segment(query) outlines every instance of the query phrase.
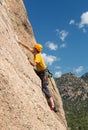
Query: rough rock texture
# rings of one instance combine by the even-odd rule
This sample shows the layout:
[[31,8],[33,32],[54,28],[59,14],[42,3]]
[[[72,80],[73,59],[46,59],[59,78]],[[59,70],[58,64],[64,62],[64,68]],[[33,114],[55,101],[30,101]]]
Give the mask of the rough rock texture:
[[0,0],[0,130],[66,130],[67,128],[67,124],[65,118],[62,101],[53,79],[53,78],[50,79],[50,83],[49,87],[57,106],[58,106],[59,112],[55,113],[51,111],[47,103],[47,101],[41,89],[41,84],[40,80],[37,76],[33,70],[33,67],[29,64],[28,57],[31,59],[33,58],[31,53],[30,53],[20,45],[16,42],[17,37],[31,46],[33,46],[35,40],[31,26],[27,18],[26,12],[22,0]]

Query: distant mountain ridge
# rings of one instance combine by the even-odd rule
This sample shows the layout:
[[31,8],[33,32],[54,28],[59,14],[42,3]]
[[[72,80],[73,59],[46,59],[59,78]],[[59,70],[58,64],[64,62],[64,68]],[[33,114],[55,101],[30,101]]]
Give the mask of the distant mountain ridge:
[[63,104],[65,112],[68,125],[68,130],[88,130],[88,73],[86,73],[80,77],[78,77],[71,73],[68,73],[63,75],[59,78],[55,79],[56,83],[61,95],[63,102]]
[[81,77],[88,85],[88,72],[83,75]]
[[65,100],[84,100],[88,98],[88,73],[87,73],[80,77],[78,77],[71,73],[68,73],[63,75],[59,78],[56,78],[55,81],[59,90],[61,94],[62,99]]

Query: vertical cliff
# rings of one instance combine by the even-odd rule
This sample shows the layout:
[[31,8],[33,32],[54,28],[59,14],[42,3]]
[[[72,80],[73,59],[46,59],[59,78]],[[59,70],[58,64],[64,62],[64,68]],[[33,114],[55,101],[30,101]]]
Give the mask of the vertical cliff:
[[32,59],[32,54],[27,51],[27,50],[17,43],[17,37],[25,42],[30,46],[33,46],[35,40],[30,22],[28,21],[27,16],[24,5],[22,0],[0,0],[0,130],[66,130],[67,128],[66,119],[65,121],[65,116],[62,103],[61,98],[57,89],[54,81],[53,78],[49,79],[50,83],[49,88],[54,98],[54,99],[59,111],[56,113],[50,110],[49,105],[48,107],[47,101],[41,89],[41,83],[39,77],[34,73],[33,68],[30,64],[28,60],[28,57]]

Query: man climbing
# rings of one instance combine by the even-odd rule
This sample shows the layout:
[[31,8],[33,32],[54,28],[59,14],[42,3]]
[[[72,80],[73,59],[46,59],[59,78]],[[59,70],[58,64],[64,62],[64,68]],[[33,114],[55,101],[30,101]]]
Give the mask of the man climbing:
[[54,102],[52,97],[49,91],[48,86],[48,71],[43,59],[41,53],[39,52],[41,52],[43,47],[42,46],[41,44],[34,44],[34,47],[32,48],[28,46],[20,41],[17,42],[22,45],[31,52],[32,52],[32,53],[34,56],[34,61],[30,61],[30,64],[35,67],[36,67],[36,70],[35,70],[38,76],[40,77],[42,86],[42,90],[45,94],[45,95],[48,100],[50,105],[50,109],[55,111],[56,113],[56,110]]

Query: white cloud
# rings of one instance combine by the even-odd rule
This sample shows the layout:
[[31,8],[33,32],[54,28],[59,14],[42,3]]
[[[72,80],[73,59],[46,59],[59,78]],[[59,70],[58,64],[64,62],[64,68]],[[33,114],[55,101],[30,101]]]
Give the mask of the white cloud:
[[46,64],[48,65],[52,65],[53,63],[54,62],[58,59],[56,57],[51,55],[47,55],[46,53],[42,53],[42,55]]
[[75,20],[71,19],[73,20],[70,20],[69,24],[71,24],[69,25],[75,24]]
[[55,72],[55,77],[59,78],[59,76],[60,78],[62,74],[61,71],[57,71],[59,72]]
[[84,27],[83,29],[83,32],[86,33],[87,33],[87,31]]
[[76,73],[79,73],[83,71],[83,66],[80,66],[74,70]]
[[56,69],[61,69],[61,66],[56,66]]
[[82,29],[83,33],[87,33],[87,31],[85,27],[88,26],[88,11],[87,11],[83,13],[80,18],[81,18],[81,21],[78,23],[74,22],[76,21],[72,19],[73,20],[70,20],[69,24],[72,25],[74,25],[81,29]]
[[48,41],[49,42],[46,42],[47,47],[51,49],[49,50],[56,50],[58,47],[58,45],[52,42]]
[[79,25],[79,28],[82,28],[86,25],[88,25],[88,11],[86,12],[84,12],[81,16],[81,21]]
[[66,48],[66,43],[65,45],[64,43],[60,45],[60,48]]
[[57,34],[62,41],[65,41],[65,39],[68,35],[68,32],[64,30],[61,30],[61,31],[58,29],[56,29]]

